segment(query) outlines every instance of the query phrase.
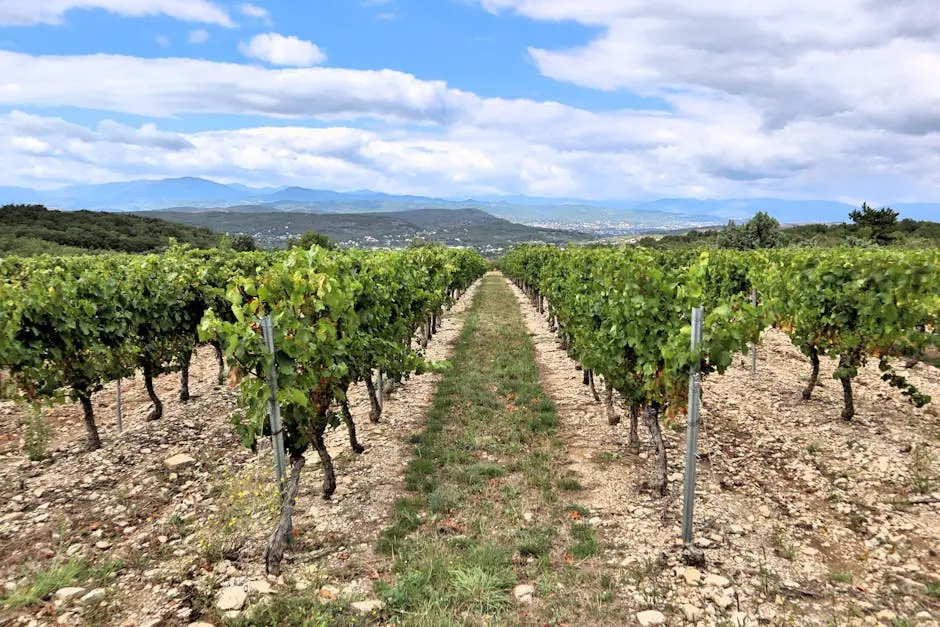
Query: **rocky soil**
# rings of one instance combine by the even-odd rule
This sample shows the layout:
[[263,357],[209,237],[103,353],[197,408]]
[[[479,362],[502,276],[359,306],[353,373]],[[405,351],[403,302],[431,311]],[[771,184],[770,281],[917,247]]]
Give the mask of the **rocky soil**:
[[[178,375],[167,375],[156,380],[165,415],[159,422],[145,422],[150,405],[140,379],[123,380],[124,433],[118,435],[114,422],[114,383],[95,395],[94,404],[104,448],[86,453],[80,406],[65,403],[43,412],[48,431],[45,460],[29,462],[22,449],[27,412],[10,402],[0,402],[0,587],[0,598],[24,588],[34,574],[77,563],[92,570],[94,586],[63,586],[33,605],[18,607],[0,604],[0,625],[186,625],[200,620],[217,623],[283,590],[316,587],[325,602],[345,594],[363,614],[374,610],[378,601],[369,598],[374,578],[384,577],[384,561],[373,554],[374,541],[389,518],[394,500],[401,494],[401,474],[411,455],[406,438],[420,429],[440,375],[430,373],[410,378],[388,397],[380,424],[369,423],[369,401],[363,385],[350,390],[350,405],[365,452],[359,456],[350,450],[345,427],[332,432],[326,440],[337,468],[338,489],[330,502],[320,499],[320,469],[315,455],[309,456],[294,517],[297,540],[286,556],[283,575],[275,580],[264,576],[263,553],[277,511],[270,446],[261,446],[256,455],[241,446],[229,419],[236,409],[237,389],[216,385],[216,363],[210,348],[198,352],[190,376],[191,401],[178,402]],[[473,294],[474,287],[445,315],[425,354],[432,362],[448,358]]]
[[608,426],[602,405],[595,402],[581,375],[548,330],[548,325],[519,290],[515,290],[535,343],[544,387],[557,406],[562,440],[583,487],[577,501],[590,509],[605,544],[607,566],[618,598],[627,602],[623,624],[828,625],[863,624],[904,625],[938,625],[940,607],[940,369],[921,364],[902,372],[935,402],[918,410],[880,379],[876,363],[865,367],[855,382],[857,417],[849,423],[841,419],[841,385],[830,378],[836,363],[823,361],[819,387],[809,402],[800,398],[810,370],[808,360],[779,332],[768,329],[758,349],[757,375],[751,376],[749,357],[739,355],[726,375],[711,375],[705,380],[695,506],[695,545],[705,553],[706,565],[691,568],[681,560],[681,495],[686,423],[683,415],[664,422],[671,485],[669,495],[661,500],[638,488],[653,475],[653,453],[641,421],[640,433],[645,445],[638,456],[627,451],[628,416],[620,426]]

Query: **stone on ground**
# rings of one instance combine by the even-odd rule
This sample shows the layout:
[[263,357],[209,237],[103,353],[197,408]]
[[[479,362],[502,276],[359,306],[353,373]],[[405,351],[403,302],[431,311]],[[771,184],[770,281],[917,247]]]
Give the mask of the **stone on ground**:
[[223,612],[227,611],[240,610],[244,605],[247,599],[247,593],[243,587],[239,586],[230,586],[221,589],[216,602],[216,608]]
[[657,610],[647,610],[642,612],[637,613],[636,617],[640,625],[644,627],[665,624],[666,619],[663,613]]
[[190,456],[182,453],[168,458],[164,461],[165,466],[172,471],[194,464],[196,460]]

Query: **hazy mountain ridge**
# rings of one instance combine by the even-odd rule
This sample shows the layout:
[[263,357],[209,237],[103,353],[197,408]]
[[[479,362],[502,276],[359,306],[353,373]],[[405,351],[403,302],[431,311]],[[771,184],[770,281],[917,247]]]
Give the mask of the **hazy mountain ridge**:
[[[460,200],[393,194],[364,190],[345,192],[297,187],[252,188],[238,184],[224,184],[195,177],[155,180],[140,180],[94,185],[79,185],[48,191],[40,191],[19,187],[0,187],[0,203],[37,203],[68,210],[142,211],[170,209],[176,212],[256,212],[365,213],[404,211],[419,209],[479,209],[510,221],[536,226],[581,230],[602,234],[628,233],[652,229],[691,228],[725,223],[728,219],[745,220],[758,211],[766,211],[785,224],[846,221],[854,205],[828,200],[790,200],[774,198],[737,199],[661,199],[647,202],[601,201],[566,198],[541,198],[521,196],[490,196]],[[904,217],[935,221],[940,215],[940,203],[901,203],[892,205]]]

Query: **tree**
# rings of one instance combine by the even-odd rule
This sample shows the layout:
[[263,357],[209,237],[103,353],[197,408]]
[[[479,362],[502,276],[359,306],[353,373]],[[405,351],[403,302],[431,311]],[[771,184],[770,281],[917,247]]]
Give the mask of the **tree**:
[[237,252],[250,252],[258,249],[254,240],[250,235],[244,234],[238,234],[231,239],[231,249]]
[[878,244],[883,245],[890,244],[894,238],[894,233],[899,213],[888,207],[884,207],[876,210],[866,203],[862,203],[861,210],[855,209],[848,215],[862,233]]
[[329,250],[335,250],[337,247],[336,243],[329,236],[315,231],[312,230],[304,232],[297,240],[291,240],[288,245],[289,248],[299,248],[308,249],[314,246]]
[[783,240],[779,222],[765,212],[758,212],[744,225],[738,226],[732,221],[719,233],[716,239],[716,245],[720,248],[742,250],[776,248],[782,246]]

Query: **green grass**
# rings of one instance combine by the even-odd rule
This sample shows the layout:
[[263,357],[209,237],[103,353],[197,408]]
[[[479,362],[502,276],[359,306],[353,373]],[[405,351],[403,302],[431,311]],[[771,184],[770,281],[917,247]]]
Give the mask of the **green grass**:
[[338,599],[328,604],[324,604],[314,596],[286,596],[276,595],[268,602],[257,606],[249,612],[237,618],[225,621],[226,627],[266,627],[276,625],[294,625],[304,627],[325,627],[339,625],[366,625],[366,618],[348,614],[348,602]]
[[560,478],[557,483],[558,490],[569,491],[579,491],[583,490],[583,487],[578,479],[572,476]]
[[60,588],[75,586],[89,582],[100,584],[104,583],[112,573],[119,571],[124,567],[120,561],[106,562],[100,565],[92,566],[85,561],[80,559],[63,560],[56,558],[42,568],[34,571],[28,575],[29,582],[13,590],[7,598],[1,600],[6,607],[19,607],[37,604],[43,601]]
[[[406,471],[405,482],[409,495],[396,503],[392,524],[382,532],[377,549],[392,557],[392,582],[375,584],[394,623],[401,625],[465,625],[517,623],[512,587],[520,583],[536,583],[567,568],[564,554],[569,550],[581,560],[598,552],[598,541],[590,527],[568,517],[569,508],[556,502],[555,487],[560,484],[564,452],[557,442],[555,408],[542,389],[531,338],[526,330],[514,295],[501,277],[487,276],[476,293],[449,367],[441,379],[422,434],[412,438],[413,458]],[[524,512],[538,512],[538,523],[524,521]],[[569,611],[564,601],[550,610],[556,614]],[[568,622],[578,619],[578,610],[570,610]],[[575,490],[576,479],[567,476],[569,489]],[[531,616],[534,605],[523,610]],[[556,594],[554,586],[544,593]]]
[[934,581],[926,584],[925,589],[925,594],[930,597],[940,599],[940,581]]
[[594,530],[589,524],[579,523],[571,524],[571,534],[576,541],[569,549],[573,557],[577,559],[585,559],[597,553],[598,549],[598,542]]
[[842,568],[832,568],[829,570],[828,577],[829,581],[835,583],[840,583],[851,584],[854,578],[854,574],[851,570]]

